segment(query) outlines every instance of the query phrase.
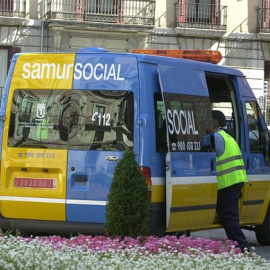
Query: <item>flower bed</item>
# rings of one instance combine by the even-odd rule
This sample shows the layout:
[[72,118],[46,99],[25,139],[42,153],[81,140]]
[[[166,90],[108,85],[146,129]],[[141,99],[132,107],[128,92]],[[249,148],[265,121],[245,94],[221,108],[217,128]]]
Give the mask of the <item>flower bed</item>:
[[217,241],[208,239],[187,237],[183,236],[179,238],[172,236],[168,236],[160,238],[154,236],[133,238],[127,237],[123,239],[119,238],[111,239],[104,236],[89,236],[81,235],[77,237],[66,238],[58,236],[26,238],[0,235],[0,269],[61,269],[65,270],[70,269],[142,269],[208,269],[256,269],[261,270],[266,269],[270,269],[270,263],[254,253],[241,253],[240,249],[235,248],[235,243],[229,240]]

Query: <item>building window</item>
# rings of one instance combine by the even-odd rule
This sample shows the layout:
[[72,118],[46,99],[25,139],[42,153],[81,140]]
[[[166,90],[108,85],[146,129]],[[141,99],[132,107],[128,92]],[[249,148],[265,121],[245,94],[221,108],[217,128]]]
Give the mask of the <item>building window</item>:
[[64,12],[68,12],[66,11],[72,12],[76,12],[79,14],[89,13],[114,14],[117,12],[117,0],[74,0],[66,0],[61,3],[57,3],[53,4],[55,5],[57,9],[61,9]]
[[14,0],[0,0],[0,13],[1,15],[1,11],[13,11],[13,4]]
[[88,3],[87,8],[88,6],[88,12],[93,13],[100,13],[111,14],[115,14],[117,13],[117,9],[116,0],[89,0]]
[[269,28],[270,26],[270,19],[269,21],[270,15],[270,0],[263,0],[262,3],[262,23],[264,28]]
[[216,24],[220,23],[220,16],[219,12],[220,8],[220,0],[179,0],[179,22],[201,23],[207,23]]

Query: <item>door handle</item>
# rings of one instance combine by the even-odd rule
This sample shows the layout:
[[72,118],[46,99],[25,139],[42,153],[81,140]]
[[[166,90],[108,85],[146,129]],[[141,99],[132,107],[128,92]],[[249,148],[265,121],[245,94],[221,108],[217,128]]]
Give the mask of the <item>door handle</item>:
[[87,178],[85,177],[75,177],[75,181],[78,182],[86,182],[87,180]]
[[116,161],[117,162],[118,161],[118,157],[114,156],[107,156],[106,159],[108,161]]

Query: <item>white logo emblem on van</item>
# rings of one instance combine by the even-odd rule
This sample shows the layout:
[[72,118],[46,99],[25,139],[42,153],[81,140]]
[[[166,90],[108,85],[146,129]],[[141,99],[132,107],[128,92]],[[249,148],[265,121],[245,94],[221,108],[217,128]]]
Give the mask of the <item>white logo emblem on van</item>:
[[45,116],[45,104],[43,103],[39,103],[37,104],[37,108],[36,117],[39,118],[44,118]]

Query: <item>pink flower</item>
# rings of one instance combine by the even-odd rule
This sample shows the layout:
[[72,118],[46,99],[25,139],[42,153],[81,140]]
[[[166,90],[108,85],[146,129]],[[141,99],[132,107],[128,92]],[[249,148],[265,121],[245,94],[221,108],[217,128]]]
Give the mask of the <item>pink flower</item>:
[[[104,236],[92,236],[80,235],[76,237],[67,238],[55,235],[53,236],[48,236],[32,238],[26,238],[18,237],[18,240],[27,242],[28,243],[34,240],[34,239],[41,242],[45,245],[51,245],[57,250],[61,249],[64,246],[75,248],[80,248],[83,250],[92,250],[92,252],[98,252],[103,251],[107,252],[110,250],[121,250],[125,249],[138,248],[141,253],[145,255],[145,252],[153,254],[157,254],[164,251],[175,253],[193,254],[197,249],[198,253],[213,254],[229,253],[232,252],[235,254],[241,253],[240,249],[235,247],[237,243],[229,240],[226,237],[223,241],[200,238],[196,238],[184,236],[178,238],[175,236],[170,236],[168,235],[160,238],[155,236],[133,238],[129,237],[122,238],[120,237],[115,237],[114,239]],[[0,237],[4,237],[1,234]]]

